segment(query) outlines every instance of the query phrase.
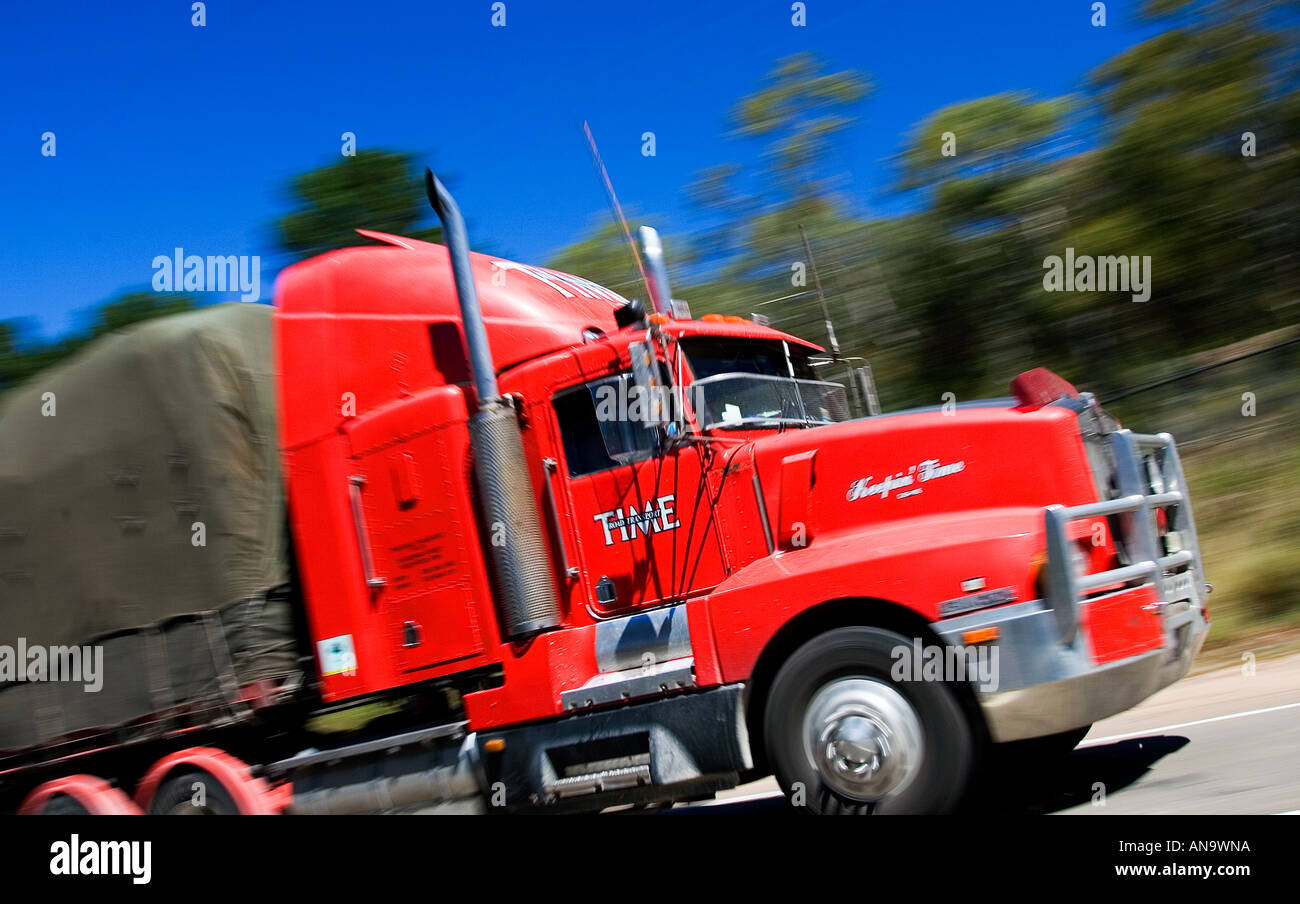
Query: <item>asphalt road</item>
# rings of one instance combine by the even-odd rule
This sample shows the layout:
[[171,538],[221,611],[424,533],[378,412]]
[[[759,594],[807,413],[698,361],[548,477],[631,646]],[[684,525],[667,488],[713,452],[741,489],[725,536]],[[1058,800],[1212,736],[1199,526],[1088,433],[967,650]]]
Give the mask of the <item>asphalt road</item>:
[[[1125,713],[1097,723],[1077,749],[1047,769],[1005,765],[983,777],[970,807],[982,812],[1017,814],[1060,813],[1078,815],[1135,814],[1268,814],[1300,812],[1300,655],[1255,662],[1253,675],[1243,664],[1187,677]],[[791,810],[771,778],[724,792],[716,800],[673,808],[673,814],[742,813],[789,814]]]

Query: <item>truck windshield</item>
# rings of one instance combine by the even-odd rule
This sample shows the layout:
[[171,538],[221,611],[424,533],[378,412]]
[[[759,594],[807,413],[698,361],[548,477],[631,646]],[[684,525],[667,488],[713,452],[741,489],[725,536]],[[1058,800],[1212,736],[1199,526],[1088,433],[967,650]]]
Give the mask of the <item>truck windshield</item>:
[[842,385],[816,379],[811,365],[801,350],[791,349],[783,342],[704,337],[683,338],[681,343],[694,376],[689,397],[702,429],[714,428],[820,424],[846,420],[850,417],[846,393]]

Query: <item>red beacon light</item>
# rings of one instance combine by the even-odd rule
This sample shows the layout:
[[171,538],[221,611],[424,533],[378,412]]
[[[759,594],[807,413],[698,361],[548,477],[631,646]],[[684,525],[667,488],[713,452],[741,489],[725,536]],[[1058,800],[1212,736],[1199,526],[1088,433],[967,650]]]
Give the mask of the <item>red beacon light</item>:
[[1017,375],[1011,382],[1012,393],[1021,407],[1036,409],[1053,403],[1064,397],[1078,398],[1079,394],[1075,386],[1055,373],[1045,368],[1036,368]]

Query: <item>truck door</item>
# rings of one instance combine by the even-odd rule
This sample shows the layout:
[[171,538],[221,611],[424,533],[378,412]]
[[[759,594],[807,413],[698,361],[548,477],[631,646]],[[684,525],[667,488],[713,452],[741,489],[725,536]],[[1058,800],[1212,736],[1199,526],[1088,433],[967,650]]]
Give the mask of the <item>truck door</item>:
[[468,436],[464,398],[458,386],[439,386],[349,423],[347,428],[354,451],[351,459],[353,514],[372,583],[372,604],[383,614],[395,660],[402,671],[417,671],[471,658],[483,652],[475,601],[476,576],[473,566],[477,546],[469,497],[460,477],[467,459]]
[[674,602],[712,589],[725,575],[725,566],[706,477],[706,448],[699,443],[661,452],[657,432],[628,416],[627,391],[632,385],[631,374],[623,373],[563,390],[551,399],[562,457],[554,479],[564,489],[557,494],[576,528],[579,540],[580,580],[588,583],[588,597],[601,614]]

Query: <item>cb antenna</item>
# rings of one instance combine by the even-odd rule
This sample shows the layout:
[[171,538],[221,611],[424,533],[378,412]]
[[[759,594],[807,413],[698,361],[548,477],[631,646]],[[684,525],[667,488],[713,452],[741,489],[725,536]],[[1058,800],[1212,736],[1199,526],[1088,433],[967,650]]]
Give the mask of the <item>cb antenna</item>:
[[815,261],[804,226],[800,223],[798,227],[804,248],[812,270],[817,294],[821,309],[833,362],[838,363],[842,357],[822,286],[819,277]]
[[631,234],[610,178],[600,155],[593,135],[586,120],[583,120],[583,128],[593,156],[593,161],[603,181],[614,213],[621,227],[633,255],[640,278],[648,293],[648,302],[653,308],[655,297],[640,254]]

